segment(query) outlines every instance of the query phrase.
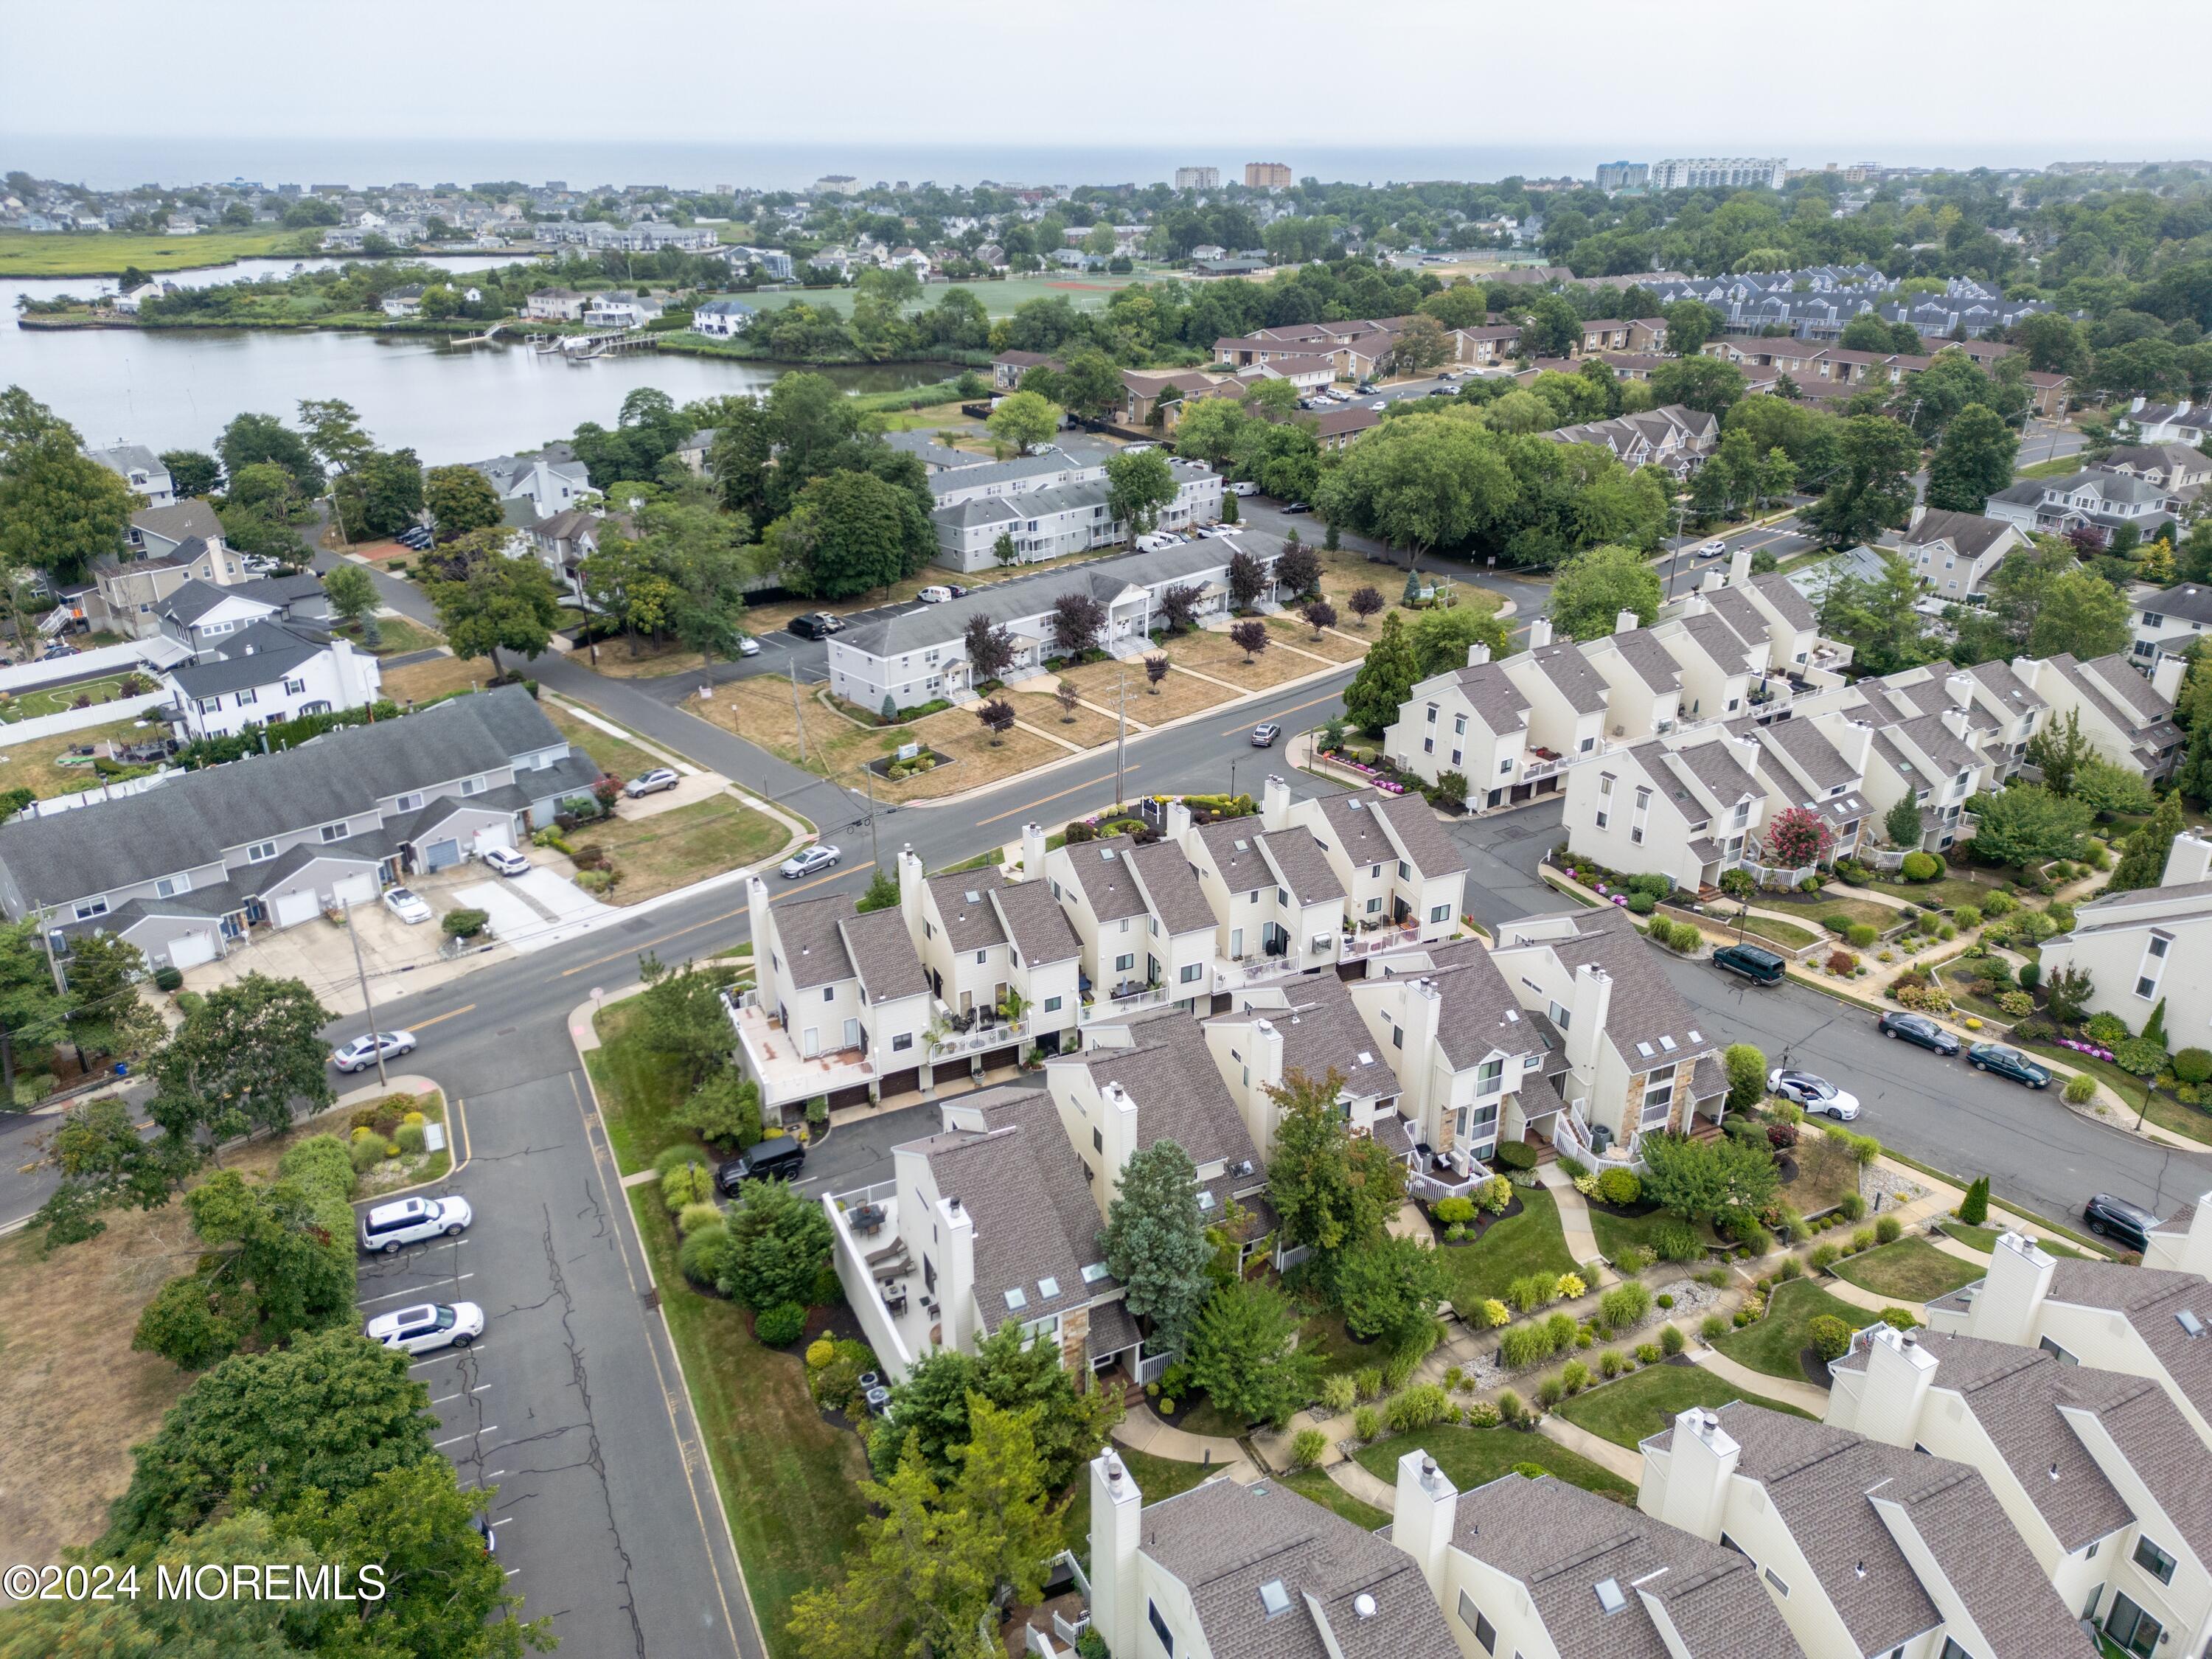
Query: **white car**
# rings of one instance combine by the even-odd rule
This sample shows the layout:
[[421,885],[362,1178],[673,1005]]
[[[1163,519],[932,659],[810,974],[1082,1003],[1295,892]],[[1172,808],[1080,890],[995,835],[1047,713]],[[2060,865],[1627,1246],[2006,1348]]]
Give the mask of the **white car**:
[[434,913],[427,902],[405,887],[393,887],[383,894],[383,902],[399,920],[410,925],[430,921]]
[[738,654],[744,659],[759,655],[762,648],[758,641],[750,635],[740,637],[737,647]]
[[1255,482],[1247,480],[1232,483],[1228,487],[1229,492],[1240,497],[1249,497],[1257,494],[1259,488]]
[[923,604],[934,605],[950,602],[954,596],[947,587],[941,586],[929,586],[921,589],[915,597]]
[[466,1348],[484,1332],[485,1322],[481,1306],[467,1301],[449,1304],[426,1304],[375,1316],[364,1326],[364,1335],[386,1348],[422,1353],[446,1347]]
[[457,1237],[472,1222],[472,1208],[464,1198],[451,1196],[440,1199],[410,1198],[372,1207],[363,1218],[359,1235],[362,1250],[393,1255],[404,1245],[441,1237]]
[[502,876],[512,878],[527,873],[533,867],[526,856],[512,848],[490,848],[482,854],[482,860],[486,866]]
[[1825,1115],[1841,1121],[1855,1121],[1860,1114],[1860,1106],[1856,1097],[1819,1075],[1796,1069],[1775,1068],[1769,1073],[1768,1085],[1771,1091],[1798,1103],[1808,1115]]
[[821,869],[836,866],[842,856],[841,848],[830,844],[817,844],[803,849],[780,866],[780,875],[786,879],[794,879]]
[[1729,551],[1725,539],[1716,538],[1701,544],[1696,550],[1695,556],[1700,559],[1717,557],[1725,555]]
[[1384,411],[1388,406],[1386,401],[1379,399],[1369,405],[1373,411]]
[[411,1031],[403,1030],[365,1035],[354,1039],[333,1051],[330,1063],[342,1073],[360,1073],[375,1065],[380,1048],[383,1060],[389,1060],[411,1052],[418,1047],[418,1040]]

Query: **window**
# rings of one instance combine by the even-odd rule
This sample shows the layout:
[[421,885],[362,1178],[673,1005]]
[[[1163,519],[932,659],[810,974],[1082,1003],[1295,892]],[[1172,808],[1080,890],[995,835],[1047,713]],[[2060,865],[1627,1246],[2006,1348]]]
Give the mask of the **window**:
[[979,964],[985,963],[987,957],[987,951],[980,950],[975,952],[975,962]]
[[251,690],[245,690],[235,694],[236,707],[243,708],[254,705],[257,701],[257,691]]
[[2172,942],[2169,936],[2153,933],[2148,940],[2135,989],[2137,998],[2149,1000],[2154,997],[2162,971],[2162,965]]
[[2107,1635],[2126,1652],[2148,1656],[2157,1649],[2164,1634],[2162,1624],[2139,1607],[2130,1596],[2117,1593],[2105,1627]]
[[1412,878],[1413,872],[1409,863],[1401,860],[1397,866],[1398,877],[1401,881]]
[[2132,1558],[2135,1562],[2162,1583],[2171,1584],[2176,1564],[2173,1558],[2146,1536],[2139,1539]]
[[75,915],[77,920],[84,920],[106,914],[109,908],[106,899],[104,896],[79,902],[75,906]]
[[204,714],[212,714],[219,712],[222,706],[220,697],[198,699],[198,711]]
[[190,874],[181,874],[177,876],[162,878],[156,883],[157,896],[167,897],[190,891],[191,884]]
[[1134,953],[1125,953],[1116,957],[1115,960],[1115,968],[1116,972],[1126,972],[1133,970],[1135,960]]
[[1367,899],[1365,908],[1369,915],[1377,914],[1382,910],[1383,901],[1378,896]]
[[1554,1000],[1549,1004],[1548,1016],[1553,1024],[1563,1032],[1570,1028],[1571,1013],[1568,1008]]
[[325,844],[343,840],[349,833],[349,825],[345,822],[342,821],[336,823],[321,826],[319,831],[320,839]]
[[1045,999],[1042,1006],[1042,1012],[1058,1012],[1063,1006],[1063,999],[1060,996],[1054,996]]
[[1197,963],[1185,964],[1180,970],[1178,981],[1188,984],[1197,981],[1200,976],[1202,970],[1201,965]]
[[1786,1599],[1790,1594],[1789,1585],[1769,1566],[1762,1571],[1762,1577],[1777,1594]]
[[286,693],[293,695],[303,694],[307,689],[304,678],[287,678],[283,682],[283,689]]
[[1447,919],[1449,908],[1448,904],[1441,903],[1431,908],[1429,916],[1431,923],[1441,923]]
[[825,1003],[834,1000],[835,986],[824,986],[823,994],[823,999]]
[[1496,1631],[1488,1620],[1480,1613],[1465,1590],[1459,1593],[1457,1609],[1461,1620],[1474,1634],[1476,1641],[1486,1653],[1495,1653]]
[[1486,1096],[1498,1093],[1502,1088],[1502,1077],[1504,1062],[1500,1058],[1482,1061],[1478,1069],[1477,1096]]
[[277,848],[275,841],[266,841],[248,846],[247,854],[250,863],[265,861],[276,856]]
[[914,1044],[914,1035],[908,1031],[893,1035],[891,1048],[893,1052],[903,1052],[910,1050]]
[[399,795],[395,801],[395,810],[401,812],[408,812],[418,810],[423,805],[423,796],[420,792]]
[[1148,1623],[1169,1659],[1173,1659],[1175,1650],[1172,1632],[1159,1612],[1156,1603],[1147,1599]]
[[1093,1138],[1094,1151],[1103,1153],[1103,1135],[1101,1130],[1094,1125],[1092,1134]]
[[1639,1127],[1648,1127],[1666,1122],[1670,1114],[1674,1083],[1671,1077],[1666,1083],[1647,1086],[1643,1098],[1639,1115]]
[[462,781],[460,787],[460,793],[465,798],[483,792],[485,787],[485,781],[482,775]]

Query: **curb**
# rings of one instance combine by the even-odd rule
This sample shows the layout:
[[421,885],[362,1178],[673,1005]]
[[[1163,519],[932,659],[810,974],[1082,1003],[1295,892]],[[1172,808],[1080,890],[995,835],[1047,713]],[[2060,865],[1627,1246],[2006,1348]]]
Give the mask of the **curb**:
[[418,1083],[424,1086],[414,1089],[416,1095],[435,1090],[446,1097],[449,1153],[458,1143],[459,1153],[444,1174],[432,1180],[419,1181],[374,1195],[380,1203],[408,1194],[438,1187],[456,1178],[473,1157],[467,1132],[464,1102],[428,1078],[404,1073],[388,1088],[378,1085],[355,1091],[339,1099],[335,1109],[370,1098],[379,1098],[401,1091],[404,1084]]

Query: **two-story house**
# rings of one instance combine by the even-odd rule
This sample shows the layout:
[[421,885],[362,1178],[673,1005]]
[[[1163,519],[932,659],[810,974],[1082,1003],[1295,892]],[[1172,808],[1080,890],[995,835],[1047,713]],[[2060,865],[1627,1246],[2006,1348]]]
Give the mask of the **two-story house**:
[[1079,941],[1082,993],[1127,1010],[1175,1002],[1188,1014],[1212,997],[1216,917],[1180,844],[1169,839],[1146,844],[1127,834],[1066,844],[1045,854],[1044,868],[1053,896],[1059,901]]
[[102,556],[91,562],[94,587],[83,596],[87,623],[95,629],[108,629],[139,640],[160,634],[162,605],[190,580],[228,586],[246,575],[238,556],[225,543],[220,520],[205,501],[195,497],[180,503],[141,510],[132,514],[127,556]]
[[2212,975],[2175,969],[2179,963],[2202,960],[2212,945],[2212,840],[2185,830],[2171,844],[2159,886],[2107,895],[2077,906],[2073,929],[2046,942],[2040,955],[2045,975],[2074,969],[2091,975],[2090,1008],[2118,1017],[2133,1030],[2141,1030],[2162,1002],[2174,1032],[2202,1033],[2212,1028]]
[[1181,844],[1215,922],[1216,991],[1231,991],[1266,980],[1334,965],[1343,954],[1346,891],[1319,841],[1302,823],[1270,833],[1256,815],[1189,825],[1187,808],[1176,802],[1169,807],[1169,837]]
[[1417,683],[1384,738],[1385,750],[1395,765],[1432,784],[1455,772],[1466,781],[1466,804],[1471,811],[1519,803],[1530,798],[1540,781],[1547,792],[1557,789],[1560,778],[1556,763],[1543,767],[1541,778],[1534,777],[1530,723],[1535,707],[1517,678],[1507,672],[1507,664],[1492,661],[1486,643],[1469,646],[1468,664]]
[[2154,664],[2148,679],[2133,667],[2133,657],[2118,653],[2083,662],[2062,653],[2046,659],[2018,658],[2011,665],[2024,684],[2050,706],[2045,720],[2053,725],[2078,715],[2081,729],[2104,758],[2159,784],[2172,776],[2185,748],[2187,735],[2174,718],[2174,706],[2186,665],[2179,656],[2163,655]]
[[1632,874],[1662,874],[1692,892],[1711,889],[1724,871],[1756,858],[1758,834],[1766,820],[1767,791],[1758,775],[1759,744],[1749,737],[1720,727],[1694,733],[1686,738],[1655,738],[1609,752],[1571,774],[1564,821],[1571,849],[1607,868]]
[[[898,857],[901,905],[909,939],[933,991],[963,1039],[960,1044],[940,1039],[939,1054],[972,1042],[981,1049],[1012,1045],[1011,1052],[982,1059],[984,1069],[1030,1047],[1056,1053],[1077,1026],[1079,1015],[1080,940],[1042,878],[1008,882],[995,867],[925,877],[920,858],[908,846]],[[1041,851],[1042,830],[1028,826]]]
[[2142,672],[2151,674],[2166,658],[2184,656],[2212,623],[2212,585],[2184,581],[2157,591],[2141,586],[2130,592],[2130,622],[2132,636],[2131,656]]
[[1899,553],[1911,568],[1937,596],[1950,603],[1984,598],[1989,579],[2008,554],[2030,544],[2016,520],[1927,507],[1923,502],[1916,506],[1911,522],[1901,538]]
[[175,506],[177,499],[171,474],[157,455],[147,446],[126,444],[85,451],[88,457],[119,476],[148,508],[160,508]]
[[380,669],[376,659],[349,641],[276,620],[255,620],[225,637],[200,646],[192,659],[168,666],[161,675],[174,722],[191,738],[234,736],[252,726],[271,725],[307,715],[367,707],[380,696]]
[[[1468,860],[1424,800],[1413,796],[1390,796],[1371,788],[1322,797],[1292,807],[1286,782],[1272,775],[1263,786],[1261,826],[1271,833],[1298,821],[1312,832],[1344,891],[1344,924],[1359,933],[1388,929],[1400,941],[1446,939],[1456,933],[1462,904]],[[1370,941],[1368,948],[1382,948],[1384,940]]]
[[1988,497],[1984,514],[2012,524],[2023,532],[2069,535],[2081,530],[2109,544],[2114,533],[2125,526],[2148,543],[2172,526],[2179,502],[2166,486],[2143,476],[2089,469],[2060,479],[2030,479],[2019,482]]

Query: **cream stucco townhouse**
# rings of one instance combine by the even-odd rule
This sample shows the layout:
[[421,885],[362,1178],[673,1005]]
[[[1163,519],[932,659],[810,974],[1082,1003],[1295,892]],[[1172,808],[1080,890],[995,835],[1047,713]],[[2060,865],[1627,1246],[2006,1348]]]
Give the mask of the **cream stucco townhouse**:
[[2204,963],[2212,949],[2212,839],[2186,830],[2174,838],[2158,886],[2109,895],[2077,906],[2074,928],[2046,942],[2040,954],[2046,976],[2069,970],[2086,972],[2092,981],[2089,1006],[2094,1012],[2115,1015],[2139,1032],[2162,1002],[2167,1030],[2176,1047],[2212,1047],[2212,974],[2189,970],[2184,964]]
[[1377,1139],[1403,1158],[1412,1151],[1407,1121],[1399,1115],[1401,1086],[1395,1064],[1401,1056],[1375,1039],[1355,1005],[1352,989],[1333,974],[1320,974],[1237,992],[1232,1009],[1204,1022],[1206,1046],[1255,1146],[1272,1154],[1282,1109],[1274,1094],[1294,1073],[1317,1085],[1334,1073],[1340,1080],[1336,1102],[1352,1135]]
[[2077,714],[2082,732],[2105,758],[2159,784],[2171,777],[2185,747],[2187,735],[2173,717],[2185,664],[2181,656],[2167,654],[2158,659],[2146,680],[2130,655],[2118,653],[2083,662],[2065,653],[2045,659],[2017,658],[2012,665],[2025,684],[2051,707],[2046,720],[2054,724]]
[[1260,827],[1271,833],[1300,823],[1312,833],[1344,892],[1344,927],[1364,936],[1346,941],[1350,955],[1389,948],[1395,942],[1431,941],[1455,935],[1462,910],[1468,860],[1423,799],[1412,795],[1389,795],[1372,788],[1302,800],[1293,806],[1285,781],[1271,775],[1264,785]]
[[[956,1030],[938,1038],[934,1049],[939,1055],[1004,1046],[1010,1040],[1053,1054],[1071,1040],[1080,1012],[1081,941],[1042,878],[1008,882],[995,867],[926,877],[919,857],[908,846],[898,857],[901,907],[909,940],[933,992]],[[1042,847],[1042,830],[1032,824],[1027,830]]]
[[1703,730],[1686,740],[1656,738],[1612,751],[1571,773],[1564,823],[1571,850],[1609,869],[1630,874],[1662,874],[1692,892],[1711,889],[1726,870],[1757,859],[1759,835],[1765,823],[1769,795],[1759,775],[1760,745],[1754,740],[1723,727]]
[[1214,989],[1231,992],[1281,977],[1335,965],[1346,953],[1345,889],[1312,830],[1297,822],[1270,833],[1255,816],[1193,823],[1188,807],[1171,802],[1166,810],[1168,837],[1181,845],[1214,920]]
[[1096,1000],[1102,1018],[1109,1007],[1122,1012],[1171,1004],[1188,1014],[1210,1011],[1213,989],[1216,918],[1179,843],[1164,839],[1146,844],[1126,834],[1054,848],[1043,857],[1044,877],[1079,940],[1082,994]]

